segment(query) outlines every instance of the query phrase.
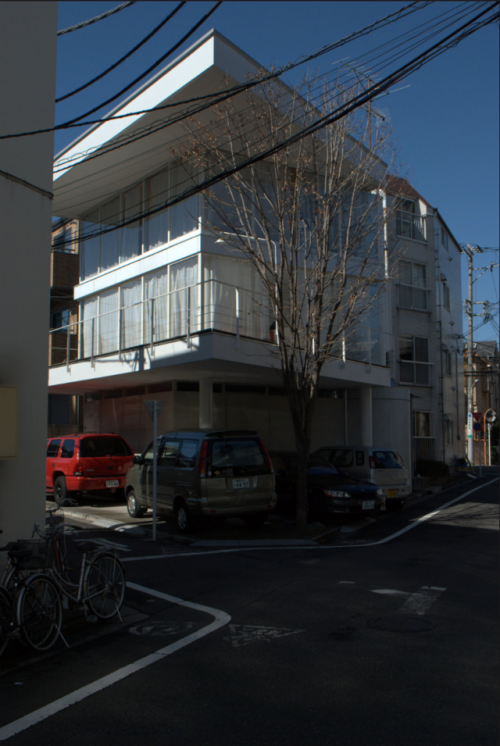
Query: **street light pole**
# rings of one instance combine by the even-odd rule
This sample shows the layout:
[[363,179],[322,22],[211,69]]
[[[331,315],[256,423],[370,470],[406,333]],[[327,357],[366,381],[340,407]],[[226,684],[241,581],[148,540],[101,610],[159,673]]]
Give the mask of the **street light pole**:
[[474,459],[473,420],[472,412],[473,410],[473,374],[472,368],[473,364],[473,257],[474,253],[482,253],[482,249],[478,246],[472,246],[469,244],[461,247],[462,252],[467,255],[468,265],[468,299],[467,303],[468,327],[467,362],[468,375],[467,378],[467,453],[469,462],[472,466]]

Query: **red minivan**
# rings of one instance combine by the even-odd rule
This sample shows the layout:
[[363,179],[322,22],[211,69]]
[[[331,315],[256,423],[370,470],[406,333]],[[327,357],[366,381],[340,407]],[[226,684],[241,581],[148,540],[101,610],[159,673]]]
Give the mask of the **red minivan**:
[[91,433],[87,432],[48,439],[47,444],[46,492],[53,492],[55,501],[59,504],[81,491],[106,490],[118,497],[122,497],[126,473],[133,462],[133,452],[123,437],[112,433]]

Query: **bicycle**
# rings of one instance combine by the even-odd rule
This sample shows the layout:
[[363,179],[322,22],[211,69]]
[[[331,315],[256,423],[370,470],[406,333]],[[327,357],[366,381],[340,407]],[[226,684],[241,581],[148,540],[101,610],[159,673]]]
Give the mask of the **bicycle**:
[[33,550],[19,548],[19,542],[11,542],[0,549],[8,552],[13,576],[13,584],[10,590],[0,585],[0,654],[2,654],[11,638],[20,638],[34,650],[45,651],[54,645],[60,635],[67,645],[61,631],[62,617],[62,605],[59,591],[55,584],[47,574],[39,572],[31,572],[28,576],[20,578],[20,574],[27,569],[34,569],[28,565],[33,558]]

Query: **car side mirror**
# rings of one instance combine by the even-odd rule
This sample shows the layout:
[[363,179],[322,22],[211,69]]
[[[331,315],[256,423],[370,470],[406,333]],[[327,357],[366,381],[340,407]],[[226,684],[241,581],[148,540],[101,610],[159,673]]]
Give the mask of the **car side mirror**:
[[132,463],[136,465],[141,464],[142,461],[141,456],[134,455],[133,457],[133,461]]

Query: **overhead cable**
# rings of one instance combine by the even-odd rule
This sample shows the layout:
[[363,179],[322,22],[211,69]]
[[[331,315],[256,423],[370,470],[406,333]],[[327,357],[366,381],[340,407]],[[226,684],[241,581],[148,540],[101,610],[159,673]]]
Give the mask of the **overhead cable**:
[[93,18],[83,22],[59,31],[57,32],[57,36],[61,36],[68,33],[75,31],[95,23],[96,22],[104,19],[134,4],[138,0],[128,0],[128,1],[112,9]]
[[56,98],[55,102],[58,103],[65,100],[74,95],[89,87],[96,82],[101,79],[121,64],[133,54],[156,34],[186,3],[187,0],[183,0],[176,8],[141,41],[131,50],[116,62],[90,81],[62,97]]
[[[398,20],[403,17],[432,4],[433,0],[428,0],[424,2],[412,2],[397,11],[391,13],[383,18],[364,28],[347,36],[333,44],[327,45],[314,53],[300,58],[296,61],[288,64],[258,80],[239,85],[227,90],[228,94],[235,94],[248,89],[260,83],[273,79],[294,68],[348,43],[354,39],[367,35],[380,26],[382,27]],[[72,120],[53,127],[33,131],[0,135],[0,139],[7,139],[34,135],[69,128],[105,123],[114,120],[165,109],[180,106],[202,100],[210,99],[220,94],[216,92],[199,96],[186,100],[124,114],[111,115],[95,120],[73,123],[77,120]]]
[[139,219],[153,215],[202,191],[208,189],[232,175],[273,155],[330,124],[332,124],[366,103],[398,81],[419,69],[430,61],[454,46],[481,28],[498,20],[499,16],[498,12],[494,15],[478,23],[480,18],[497,6],[496,1],[471,20],[395,71],[384,79],[369,88],[362,94],[356,96],[350,104],[341,106],[336,110],[320,117],[318,121],[287,138],[282,142],[245,160],[221,173],[210,177],[199,184],[168,200],[163,204],[134,216],[110,228],[89,233],[79,237],[82,242],[112,232],[135,222]]

